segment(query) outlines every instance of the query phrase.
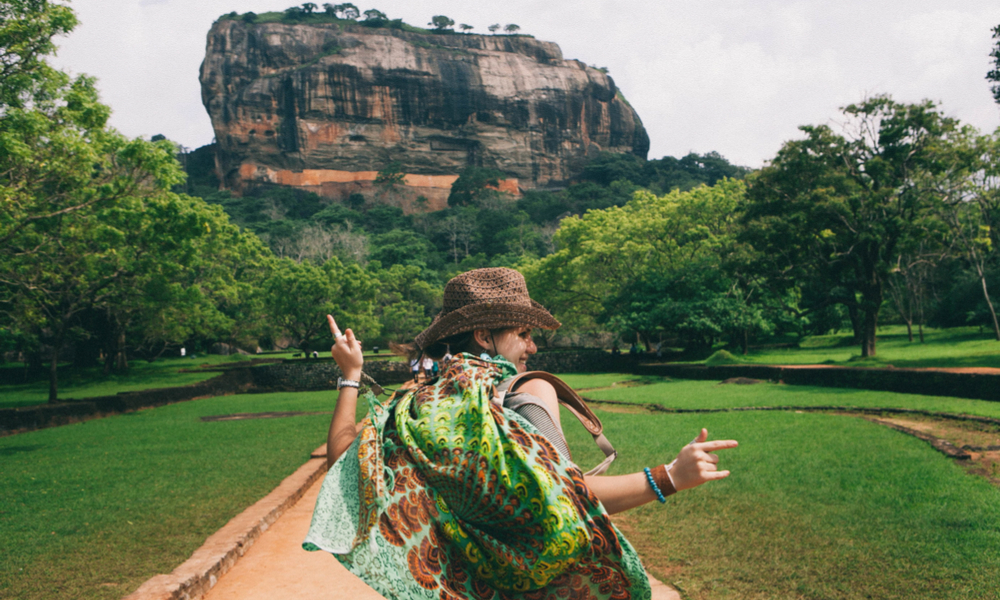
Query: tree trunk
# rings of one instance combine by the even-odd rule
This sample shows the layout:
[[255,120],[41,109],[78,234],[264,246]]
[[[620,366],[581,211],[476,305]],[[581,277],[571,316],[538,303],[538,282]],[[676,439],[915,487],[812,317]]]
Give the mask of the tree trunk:
[[984,297],[990,312],[996,341],[1000,341],[1000,325],[998,325],[998,320],[988,292],[986,278],[983,270],[980,269],[979,271]]
[[914,341],[912,327],[912,322],[909,320],[905,320],[908,336],[908,340],[911,344]]
[[748,354],[748,328],[744,328],[743,330],[742,349],[742,353],[744,356]]
[[876,356],[876,334],[877,328],[878,306],[873,307],[868,307],[864,310],[863,319],[863,329],[862,333],[863,337],[861,346],[862,352],[861,356],[866,358]]
[[53,341],[49,374],[49,390],[48,403],[58,403],[58,365],[59,353],[62,342],[62,336],[60,333]]
[[863,338],[862,332],[861,321],[857,304],[855,303],[846,304],[848,311],[849,318],[851,322],[854,343],[860,344]]

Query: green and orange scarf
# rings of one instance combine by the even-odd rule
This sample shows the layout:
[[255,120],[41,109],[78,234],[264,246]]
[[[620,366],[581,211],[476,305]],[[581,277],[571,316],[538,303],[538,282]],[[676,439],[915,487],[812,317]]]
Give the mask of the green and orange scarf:
[[440,599],[649,599],[651,589],[635,550],[611,522],[596,496],[588,488],[580,470],[556,450],[529,422],[491,402],[498,382],[517,373],[513,365],[502,358],[487,361],[465,353],[450,360],[441,376],[425,385],[399,392],[381,404],[368,393],[369,413],[354,444],[332,467],[323,484],[304,549],[331,551],[349,570],[390,600]]

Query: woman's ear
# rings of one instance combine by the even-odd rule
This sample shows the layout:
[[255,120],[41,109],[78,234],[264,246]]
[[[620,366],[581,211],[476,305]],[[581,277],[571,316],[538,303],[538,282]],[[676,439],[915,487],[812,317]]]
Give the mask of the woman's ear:
[[477,329],[473,331],[472,341],[479,347],[479,350],[485,350],[490,348],[490,331],[486,329]]

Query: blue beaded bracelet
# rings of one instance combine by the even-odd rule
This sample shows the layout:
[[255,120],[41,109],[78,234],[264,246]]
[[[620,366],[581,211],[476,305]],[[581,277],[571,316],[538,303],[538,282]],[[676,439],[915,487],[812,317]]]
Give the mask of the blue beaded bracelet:
[[665,503],[666,499],[656,484],[654,480],[649,467],[645,467],[644,470],[647,479],[649,483],[656,495],[660,503]]

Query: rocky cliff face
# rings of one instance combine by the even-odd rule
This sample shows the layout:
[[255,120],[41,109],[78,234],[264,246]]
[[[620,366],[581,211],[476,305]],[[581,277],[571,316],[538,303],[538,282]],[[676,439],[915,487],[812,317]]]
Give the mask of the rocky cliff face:
[[602,150],[646,156],[649,140],[637,114],[626,103],[609,76],[574,60],[564,60],[557,45],[526,37],[425,34],[350,24],[249,24],[235,20],[219,20],[208,34],[206,57],[201,68],[202,97],[216,133],[220,179],[235,190],[252,181],[269,181],[313,189],[327,196],[338,196],[369,184],[387,163],[398,160],[407,174],[405,183],[438,205],[460,170],[469,165],[497,168],[508,175],[507,186],[529,188],[557,184],[572,177],[588,157]]

